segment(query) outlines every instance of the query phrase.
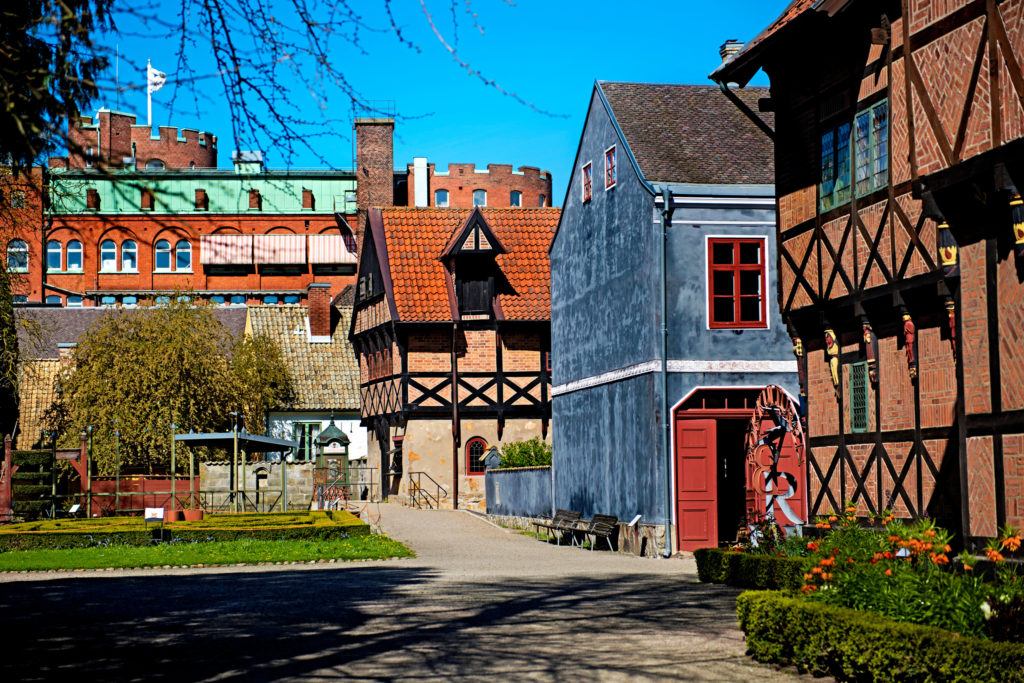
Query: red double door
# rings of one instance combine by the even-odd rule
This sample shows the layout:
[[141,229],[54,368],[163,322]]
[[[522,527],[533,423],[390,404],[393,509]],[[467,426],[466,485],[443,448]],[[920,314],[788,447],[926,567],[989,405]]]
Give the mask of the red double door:
[[[679,550],[692,550],[703,547],[716,547],[719,541],[718,514],[718,468],[720,459],[717,450],[717,421],[713,419],[692,419],[677,417],[675,423],[676,493],[676,517]],[[790,476],[781,478],[772,487],[774,514],[780,525],[787,526],[804,520],[789,518],[786,513],[787,508],[796,517],[804,515],[805,499],[801,484],[805,479],[790,437],[787,435],[780,457],[779,471]],[[752,477],[764,477],[764,473],[748,464],[746,468],[747,498],[763,511],[767,505],[764,482],[758,487],[753,486]]]

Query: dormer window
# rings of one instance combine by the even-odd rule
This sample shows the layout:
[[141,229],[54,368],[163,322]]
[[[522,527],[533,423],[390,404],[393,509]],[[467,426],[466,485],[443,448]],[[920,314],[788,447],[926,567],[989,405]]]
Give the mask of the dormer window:
[[459,305],[459,314],[488,314],[492,312],[492,305],[494,294],[494,284],[493,265],[488,258],[484,263],[475,262],[476,258],[471,260],[464,257],[458,261],[456,268],[456,289]]

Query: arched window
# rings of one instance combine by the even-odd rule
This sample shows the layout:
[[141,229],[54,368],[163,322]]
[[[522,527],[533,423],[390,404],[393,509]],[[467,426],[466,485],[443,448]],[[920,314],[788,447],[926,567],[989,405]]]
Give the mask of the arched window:
[[184,239],[178,241],[175,246],[175,269],[179,271],[187,271],[191,270],[191,264],[192,254],[190,242]]
[[284,304],[300,304],[300,297],[297,295],[288,295],[284,297]]
[[274,295],[267,295],[263,297],[263,304],[279,304],[279,298]]
[[102,296],[99,304],[103,307],[112,307],[116,306],[117,302],[117,297],[113,296]]
[[473,206],[487,206],[487,191],[482,189],[478,189],[473,191]]
[[214,295],[210,297],[210,303],[218,305],[224,305],[226,302],[225,296],[221,295]]
[[131,240],[125,240],[121,246],[121,271],[137,271],[138,260],[137,259],[137,245],[135,241]]
[[449,194],[447,190],[443,189],[439,189],[435,191],[435,206],[440,207],[449,207]]
[[513,190],[510,194],[510,206],[514,207],[518,207],[522,206],[522,192]]
[[67,255],[66,271],[82,271],[83,267],[83,250],[82,243],[78,240],[70,240],[67,246]]
[[163,239],[159,239],[155,245],[155,270],[160,271],[171,271],[171,250],[170,241]]
[[68,296],[66,302],[66,307],[82,307],[83,303],[83,298],[80,296]]
[[162,160],[156,159],[152,159],[146,163],[146,169],[151,170],[161,170],[165,169],[165,164]]
[[485,471],[484,456],[487,449],[487,444],[482,438],[474,437],[467,442],[466,449],[467,461],[466,470],[467,474],[474,475],[482,475]]
[[57,295],[47,295],[45,299],[45,303],[51,305],[58,305],[62,304],[62,300],[61,296]]
[[540,194],[539,197],[539,206],[541,207],[545,207],[546,205],[546,197],[544,194]]
[[122,300],[122,306],[129,307],[134,307],[138,305],[138,300],[136,296],[125,296]]
[[230,299],[230,305],[245,305],[247,301],[245,295],[232,295]]
[[16,239],[9,242],[7,252],[7,267],[10,272],[28,273],[28,247],[26,242],[20,239]]
[[101,272],[117,272],[117,250],[116,245],[113,240],[108,239],[101,242],[100,247],[101,266],[100,268]]
[[47,272],[60,272],[62,268],[63,246],[58,240],[49,240],[46,245],[47,267]]

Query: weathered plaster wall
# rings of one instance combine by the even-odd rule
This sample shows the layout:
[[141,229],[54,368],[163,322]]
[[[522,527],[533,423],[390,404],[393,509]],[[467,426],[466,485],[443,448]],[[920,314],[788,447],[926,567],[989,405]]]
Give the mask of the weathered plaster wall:
[[[266,479],[259,479],[260,490],[280,490],[284,488],[282,473],[287,466],[287,510],[308,510],[313,494],[313,463],[275,463],[264,461],[258,461],[239,466],[239,475],[244,471],[245,504],[244,509],[248,511],[280,511],[284,509],[284,497],[277,492],[260,494],[257,502],[257,474],[266,473]],[[199,468],[201,491],[214,493],[203,498],[215,510],[225,510],[229,505],[231,462],[214,461],[200,463]],[[239,500],[239,510],[243,509],[241,494]]]
[[544,516],[553,514],[552,497],[552,467],[524,467],[486,471],[485,478],[487,514],[492,515],[525,516]]

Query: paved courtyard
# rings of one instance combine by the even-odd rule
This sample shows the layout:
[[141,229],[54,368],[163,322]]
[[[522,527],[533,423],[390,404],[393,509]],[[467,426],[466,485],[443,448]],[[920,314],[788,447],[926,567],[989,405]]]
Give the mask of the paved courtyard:
[[63,574],[0,575],[0,679],[11,682],[43,679],[92,680],[433,680],[498,678],[516,680],[761,680],[794,677],[746,659],[742,636],[736,627],[733,590],[698,584],[692,560],[656,560],[544,544],[517,532],[500,529],[466,512],[412,510],[391,505],[371,506],[366,510],[388,534],[407,543],[419,556],[415,559],[324,565],[116,571]]

